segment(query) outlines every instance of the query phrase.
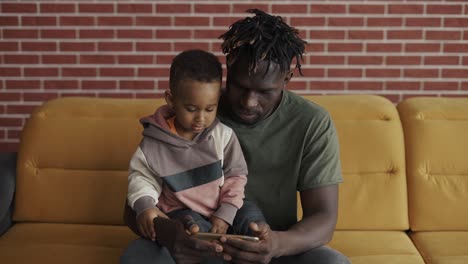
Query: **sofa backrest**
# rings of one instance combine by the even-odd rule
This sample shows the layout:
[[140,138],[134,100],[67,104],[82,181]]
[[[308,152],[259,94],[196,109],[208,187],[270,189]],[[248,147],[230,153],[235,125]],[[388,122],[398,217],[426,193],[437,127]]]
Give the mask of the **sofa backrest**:
[[388,100],[382,97],[369,95],[345,95],[341,96],[320,96],[306,97],[326,108],[330,113],[337,129],[340,143],[342,167],[344,182],[340,185],[339,194],[339,211],[337,229],[356,230],[403,230],[408,229],[407,196],[405,169],[404,139],[401,123],[395,106]]
[[18,221],[27,221],[73,223],[118,224],[123,224],[122,217],[126,194],[128,162],[139,144],[142,128],[138,121],[140,117],[153,113],[158,104],[162,104],[163,100],[141,99],[137,100],[121,99],[63,98],[50,101],[37,109],[32,115],[23,130],[17,166],[17,186],[14,219]]
[[415,231],[456,230],[468,230],[468,104],[468,100],[460,98],[411,98],[400,103],[398,107],[405,133],[409,203],[410,228]]
[[[140,117],[152,114],[157,107],[163,103],[163,99],[136,99],[61,98],[47,102],[34,112],[24,128],[19,152],[16,201],[14,219],[20,221],[109,224],[121,224],[126,192],[128,163],[141,138],[142,128],[138,121]],[[339,229],[363,230],[368,229],[391,230],[403,230],[408,228],[408,221],[403,138],[401,125],[396,109],[392,103],[383,97],[360,95],[353,96],[315,96],[307,98],[325,107],[331,114],[337,128],[340,142],[344,181],[340,186]]]

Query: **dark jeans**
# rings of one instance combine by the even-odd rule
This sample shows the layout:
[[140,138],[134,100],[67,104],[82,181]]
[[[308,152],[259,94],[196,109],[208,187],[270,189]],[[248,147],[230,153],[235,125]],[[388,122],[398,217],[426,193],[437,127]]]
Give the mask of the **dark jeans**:
[[[167,248],[161,246],[155,242],[141,238],[131,242],[119,260],[121,264],[143,264],[147,263],[170,264],[176,264]],[[272,264],[291,264],[289,263],[307,264],[311,263],[318,264],[350,264],[349,260],[342,254],[328,247],[324,246],[297,255],[278,258],[271,261]],[[251,235],[248,225],[251,221],[265,221],[264,216],[255,204],[248,201],[244,201],[244,206],[237,212],[232,228],[227,232],[231,233],[245,235]],[[179,210],[174,212],[169,213],[168,216],[172,218],[190,214],[199,226],[201,231],[206,232],[210,230],[211,226],[210,222],[205,218],[190,210]],[[213,257],[205,259],[201,264],[219,264],[228,263],[221,259]]]
[[[229,227],[227,233],[229,234],[248,235],[252,235],[249,226],[249,222],[255,222],[266,221],[261,211],[256,204],[250,201],[244,201],[243,205],[237,212],[235,217],[233,221],[233,225]],[[199,227],[201,232],[209,232],[212,226],[210,221],[205,217],[194,211],[190,209],[182,209],[174,211],[167,214],[171,219],[173,219],[187,215],[191,215],[195,222]]]
[[[175,264],[175,262],[166,248],[160,246],[156,243],[146,239],[140,238],[130,243],[130,244],[121,257],[120,262],[122,264],[143,264],[147,263],[170,264]],[[316,248],[297,255],[282,257],[274,259],[269,263],[273,264],[350,264],[350,261],[341,253],[326,246]],[[225,264],[228,263],[219,258],[210,258],[204,260],[201,264]]]

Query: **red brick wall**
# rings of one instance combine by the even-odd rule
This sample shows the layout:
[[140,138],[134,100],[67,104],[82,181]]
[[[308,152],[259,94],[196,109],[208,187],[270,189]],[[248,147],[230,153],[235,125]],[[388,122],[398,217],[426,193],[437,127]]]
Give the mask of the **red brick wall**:
[[22,127],[33,108],[52,98],[74,96],[139,98],[160,96],[168,83],[168,69],[172,57],[180,51],[191,48],[199,48],[216,52],[224,62],[217,38],[234,21],[247,15],[243,12],[253,6],[284,17],[287,22],[300,29],[301,35],[310,43],[303,67],[305,75],[301,78],[297,74],[288,87],[300,93],[323,94],[365,93],[383,95],[396,102],[411,96],[468,96],[468,3],[461,1],[258,1],[254,5],[244,1],[214,1],[192,1],[157,2],[153,1],[54,1],[2,1],[0,5],[0,103],[0,151],[17,150]]

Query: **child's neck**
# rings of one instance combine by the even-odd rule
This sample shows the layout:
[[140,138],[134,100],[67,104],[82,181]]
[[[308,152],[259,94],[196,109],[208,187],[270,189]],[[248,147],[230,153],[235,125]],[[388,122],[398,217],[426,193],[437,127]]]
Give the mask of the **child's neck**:
[[178,123],[175,118],[174,123],[174,124],[177,134],[181,137],[190,141],[191,141],[195,138],[198,133],[189,132],[185,131],[184,130]]

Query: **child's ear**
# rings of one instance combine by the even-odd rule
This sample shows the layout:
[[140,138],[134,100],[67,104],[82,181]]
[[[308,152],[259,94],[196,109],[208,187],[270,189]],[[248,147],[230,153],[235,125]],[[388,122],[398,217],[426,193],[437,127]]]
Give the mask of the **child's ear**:
[[165,93],[165,100],[168,106],[172,108],[173,108],[173,99],[172,94],[170,90],[166,90]]

